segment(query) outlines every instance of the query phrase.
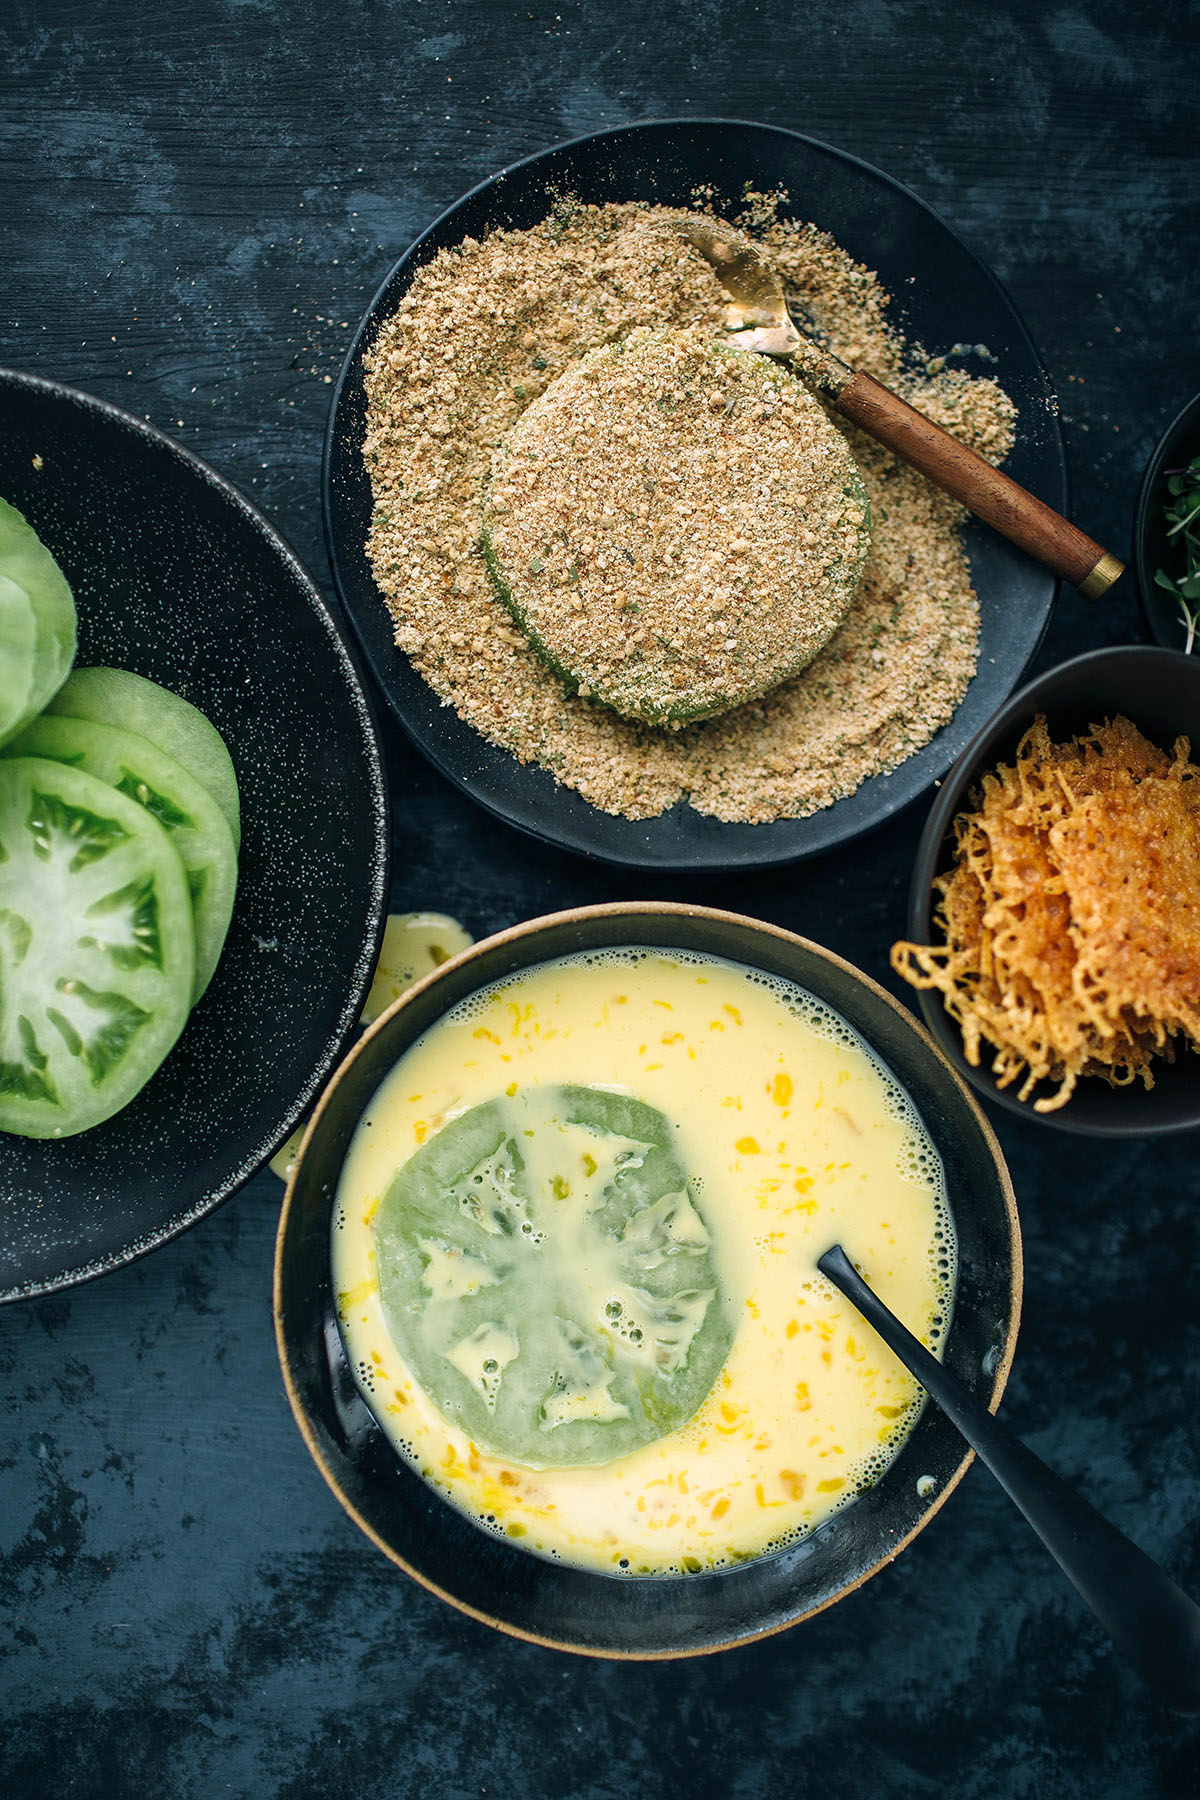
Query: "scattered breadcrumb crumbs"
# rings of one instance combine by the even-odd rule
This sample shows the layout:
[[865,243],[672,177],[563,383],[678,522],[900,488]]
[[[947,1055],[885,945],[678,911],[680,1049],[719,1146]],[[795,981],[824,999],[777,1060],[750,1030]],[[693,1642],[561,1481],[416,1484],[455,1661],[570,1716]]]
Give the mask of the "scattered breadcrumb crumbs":
[[962,1031],[966,1060],[978,1067],[984,1041],[996,1051],[991,1066],[1001,1089],[1021,1080],[1018,1097],[1024,1101],[1042,1078],[1058,1083],[1057,1092],[1034,1101],[1034,1110],[1048,1113],[1066,1104],[1081,1075],[1099,1074],[1114,1086],[1140,1081],[1152,1088],[1154,1057],[1171,1058],[1176,1037],[1200,1046],[1200,769],[1189,760],[1189,741],[1180,737],[1170,757],[1121,716],[1061,745],[1053,742],[1040,715],[1018,745],[1015,766],[999,765],[954,824],[955,866],[935,882],[940,945],[895,944],[892,966],[917,988],[938,990]]
[[[601,810],[635,819],[654,817],[681,800],[720,820],[754,823],[809,816],[907,759],[951,719],[976,668],[979,614],[960,535],[964,511],[900,460],[844,421],[837,422],[866,485],[873,539],[858,591],[839,629],[807,668],[769,693],[714,718],[673,730],[622,717],[560,679],[540,658],[492,590],[479,533],[485,485],[505,435],[555,378],[596,348],[624,340],[639,327],[721,330],[725,299],[707,263],[677,232],[681,211],[635,203],[589,206],[566,197],[536,227],[465,239],[423,266],[365,358],[368,413],[364,452],[375,501],[367,553],[394,620],[396,641],[440,698],[488,740],[546,768]],[[753,198],[743,224],[767,246],[802,314],[837,356],[879,378],[994,462],[1010,448],[1016,411],[996,382],[949,370],[931,377],[908,369],[903,342],[885,320],[887,297],[875,277],[813,226],[778,218],[779,196]]]

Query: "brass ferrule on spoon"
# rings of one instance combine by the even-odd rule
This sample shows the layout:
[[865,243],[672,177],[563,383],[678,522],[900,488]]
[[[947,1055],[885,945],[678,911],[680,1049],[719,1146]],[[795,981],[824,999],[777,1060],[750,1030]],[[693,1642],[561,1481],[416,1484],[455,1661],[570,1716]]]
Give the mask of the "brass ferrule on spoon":
[[681,220],[679,233],[705,257],[730,298],[727,331],[730,341],[747,350],[799,363],[801,375],[847,417],[1003,535],[1071,584],[1084,598],[1097,599],[1108,590],[1124,570],[1122,561],[947,431],[943,430],[870,375],[853,369],[800,332],[789,315],[780,277],[755,243],[717,220]]

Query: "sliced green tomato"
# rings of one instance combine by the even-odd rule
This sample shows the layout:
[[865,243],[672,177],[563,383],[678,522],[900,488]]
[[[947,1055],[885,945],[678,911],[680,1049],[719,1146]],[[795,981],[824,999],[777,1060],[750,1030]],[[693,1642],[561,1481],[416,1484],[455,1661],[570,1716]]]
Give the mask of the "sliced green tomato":
[[237,781],[230,754],[220,734],[201,711],[180,696],[142,676],[120,669],[98,667],[74,670],[47,708],[49,712],[119,727],[146,738],[179,763],[208,790],[226,818],[237,850],[240,846],[240,811]]
[[154,1073],[178,1037],[191,1005],[194,975],[192,911],[184,869],[166,834],[145,808],[82,770],[36,758],[0,758],[0,1129],[37,1139],[73,1135],[103,1121],[124,1106]]
[[193,905],[196,944],[195,997],[203,993],[217,965],[229,926],[237,878],[237,855],[226,819],[208,790],[180,764],[137,733],[70,717],[44,716],[33,721],[8,748],[6,754],[38,757],[78,767],[144,806],[167,833],[184,866]]
[[0,499],[0,575],[23,591],[32,610],[35,624],[35,645],[27,692],[21,709],[11,708],[7,689],[0,726],[0,742],[4,742],[44,708],[66,678],[75,655],[77,627],[76,610],[70,587],[57,562],[19,511]]
[[26,590],[7,577],[0,575],[0,744],[17,732],[28,715],[29,698],[34,689],[37,648],[37,620]]
[[689,1419],[705,1399],[728,1353],[733,1334],[710,1251],[709,1233],[674,1148],[672,1127],[662,1113],[632,1098],[591,1087],[529,1088],[473,1108],[448,1124],[401,1167],[378,1209],[374,1229],[382,1306],[394,1339],[431,1401],[482,1448],[530,1467],[570,1467],[605,1463],[667,1434]]

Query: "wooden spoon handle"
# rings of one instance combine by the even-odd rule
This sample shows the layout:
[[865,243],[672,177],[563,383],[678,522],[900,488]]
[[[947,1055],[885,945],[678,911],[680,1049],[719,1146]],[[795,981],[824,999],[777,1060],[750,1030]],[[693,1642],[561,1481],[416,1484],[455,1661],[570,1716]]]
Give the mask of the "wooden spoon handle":
[[1033,555],[1091,600],[1102,596],[1122,572],[1124,565],[1106,549],[945,430],[941,429],[872,377],[859,370],[832,397],[837,408],[1007,538]]

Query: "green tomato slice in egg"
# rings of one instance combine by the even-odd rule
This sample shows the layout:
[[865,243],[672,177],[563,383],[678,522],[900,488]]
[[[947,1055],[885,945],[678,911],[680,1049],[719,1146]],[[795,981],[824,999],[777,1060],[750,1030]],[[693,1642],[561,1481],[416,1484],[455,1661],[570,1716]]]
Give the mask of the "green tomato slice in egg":
[[534,1468],[601,1465],[666,1435],[689,1419],[705,1399],[727,1355],[733,1335],[711,1254],[710,1235],[675,1148],[673,1128],[661,1112],[626,1095],[580,1086],[524,1089],[473,1108],[447,1124],[402,1166],[380,1204],[374,1227],[381,1302],[396,1343],[429,1398],[482,1449]]
[[194,976],[194,939],[188,886],[182,865],[161,827],[145,808],[82,770],[38,758],[0,758],[0,1129],[37,1138],[70,1136],[108,1118],[137,1093],[171,1049],[189,1014]]

